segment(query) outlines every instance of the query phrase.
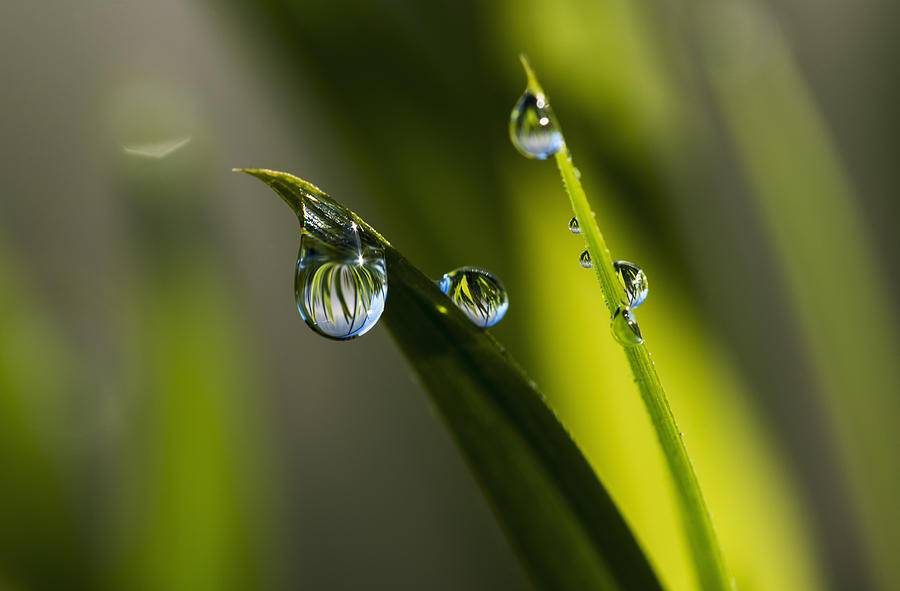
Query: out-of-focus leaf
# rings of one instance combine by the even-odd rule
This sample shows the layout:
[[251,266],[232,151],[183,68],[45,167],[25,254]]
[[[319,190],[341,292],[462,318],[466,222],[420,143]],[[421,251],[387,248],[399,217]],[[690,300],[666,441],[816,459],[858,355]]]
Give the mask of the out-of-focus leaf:
[[82,542],[77,509],[68,499],[77,491],[67,464],[66,444],[72,432],[66,421],[72,406],[71,392],[78,375],[67,347],[61,336],[40,312],[25,277],[10,254],[0,247],[0,324],[3,334],[0,344],[0,589],[13,588],[31,589],[88,588],[92,586],[89,564],[90,548]]
[[[617,507],[573,441],[533,384],[497,341],[469,321],[438,288],[375,231],[347,209],[345,214],[360,225],[360,233],[385,249],[389,287],[384,321],[419,375],[463,451],[528,571],[540,588],[565,589],[660,589],[658,580]],[[329,203],[334,201],[315,187],[289,174],[259,169],[243,169],[270,185],[303,220],[303,209],[311,197]]]

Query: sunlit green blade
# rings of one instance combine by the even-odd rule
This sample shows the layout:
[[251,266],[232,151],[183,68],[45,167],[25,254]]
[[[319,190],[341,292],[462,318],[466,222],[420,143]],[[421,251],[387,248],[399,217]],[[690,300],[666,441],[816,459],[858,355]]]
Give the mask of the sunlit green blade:
[[[673,484],[684,534],[688,543],[699,586],[705,590],[721,590],[733,588],[733,579],[729,571],[694,469],[647,347],[643,344],[636,322],[629,321],[615,334],[623,347],[639,391],[661,447]],[[610,253],[574,167],[568,147],[564,145],[554,155],[574,213],[580,223],[581,234],[583,238],[606,305],[611,314],[614,322],[623,323],[626,316],[619,314],[619,302],[627,302],[627,296],[614,268]],[[525,55],[520,55],[527,79],[527,91],[538,96],[546,96]]]

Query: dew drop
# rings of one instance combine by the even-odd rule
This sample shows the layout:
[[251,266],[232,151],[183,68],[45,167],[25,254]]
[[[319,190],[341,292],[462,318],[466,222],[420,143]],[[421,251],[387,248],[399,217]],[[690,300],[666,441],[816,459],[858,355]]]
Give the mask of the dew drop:
[[579,260],[580,265],[585,268],[592,268],[593,266],[592,260],[590,254],[588,250],[584,250],[580,255]]
[[576,168],[578,167],[573,167],[573,171],[575,178],[575,179],[580,181],[582,175],[580,169]]
[[647,298],[649,289],[647,277],[642,269],[632,263],[622,260],[612,262],[614,267],[627,295],[630,309],[638,308]]
[[630,308],[623,304],[618,306],[611,319],[611,331],[615,339],[621,344],[625,346],[634,346],[643,342],[639,326]]
[[509,127],[511,140],[515,147],[526,157],[543,160],[559,151],[564,145],[563,137],[557,127],[556,119],[544,94],[527,89],[512,110]]
[[483,328],[487,328],[496,324],[504,317],[508,307],[508,296],[505,288],[500,280],[488,271],[474,267],[462,267],[447,273],[437,282],[440,289],[444,294],[448,295],[455,305],[476,325]]
[[575,234],[581,234],[581,229],[577,217],[572,217],[569,223],[568,227],[570,231]]
[[[362,245],[357,238],[356,248],[348,248],[347,244],[326,243],[305,231],[302,235],[295,282],[295,292],[300,315],[309,327],[320,335],[337,340],[345,340],[363,335],[375,326],[383,313],[387,294],[387,276],[383,251],[375,247]],[[351,228],[351,235],[356,233],[356,228]]]

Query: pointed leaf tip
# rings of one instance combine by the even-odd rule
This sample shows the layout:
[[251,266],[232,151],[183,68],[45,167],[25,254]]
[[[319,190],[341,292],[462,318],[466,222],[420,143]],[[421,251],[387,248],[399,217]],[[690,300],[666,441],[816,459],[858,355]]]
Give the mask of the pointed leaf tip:
[[543,91],[539,84],[535,73],[526,54],[524,52],[519,54],[519,58],[527,77],[527,86],[532,89],[543,93]]
[[302,219],[303,213],[303,188],[309,187],[318,191],[314,186],[290,174],[267,169],[251,168],[232,168],[233,172],[245,173],[255,177],[267,184],[272,189],[289,205],[296,215]]

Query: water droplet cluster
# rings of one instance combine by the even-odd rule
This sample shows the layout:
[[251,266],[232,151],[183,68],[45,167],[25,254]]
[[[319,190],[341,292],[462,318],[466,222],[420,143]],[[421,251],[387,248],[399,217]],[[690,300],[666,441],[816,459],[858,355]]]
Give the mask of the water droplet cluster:
[[[368,228],[360,227],[351,213],[324,194],[310,190],[303,204],[301,242],[295,277],[295,292],[299,313],[308,326],[317,333],[330,339],[345,340],[363,335],[376,325],[384,311],[388,289],[387,269],[383,250]],[[437,282],[440,288],[473,323],[482,328],[493,326],[503,318],[508,307],[508,296],[503,284],[490,272],[474,267],[464,267],[447,273]],[[441,307],[444,314],[447,307]]]
[[[627,297],[627,303],[620,304],[615,311],[611,319],[611,330],[617,341],[626,346],[633,346],[644,342],[632,309],[639,307],[646,299],[649,292],[648,281],[645,272],[634,264],[624,260],[619,260],[612,263]],[[579,256],[579,264],[585,268],[593,268],[593,262],[589,252],[586,248]],[[576,216],[569,221],[569,230],[576,234],[581,234],[581,229]]]
[[[518,151],[527,157],[543,160],[565,148],[565,142],[547,98],[536,86],[532,76],[529,72],[529,85],[512,110],[509,127],[511,141]],[[614,312],[611,319],[611,330],[617,341],[626,346],[633,346],[644,342],[632,310],[638,307],[646,300],[649,291],[647,278],[643,270],[628,261],[620,260],[612,263],[626,295],[627,303],[621,303]],[[579,256],[579,264],[585,268],[593,268],[594,263],[588,249],[584,249]],[[570,232],[580,234],[582,229],[577,217],[572,217],[568,225]],[[581,171],[572,165],[575,182],[580,181]],[[530,71],[529,66],[525,63],[526,70]],[[567,159],[571,164],[571,154]]]

